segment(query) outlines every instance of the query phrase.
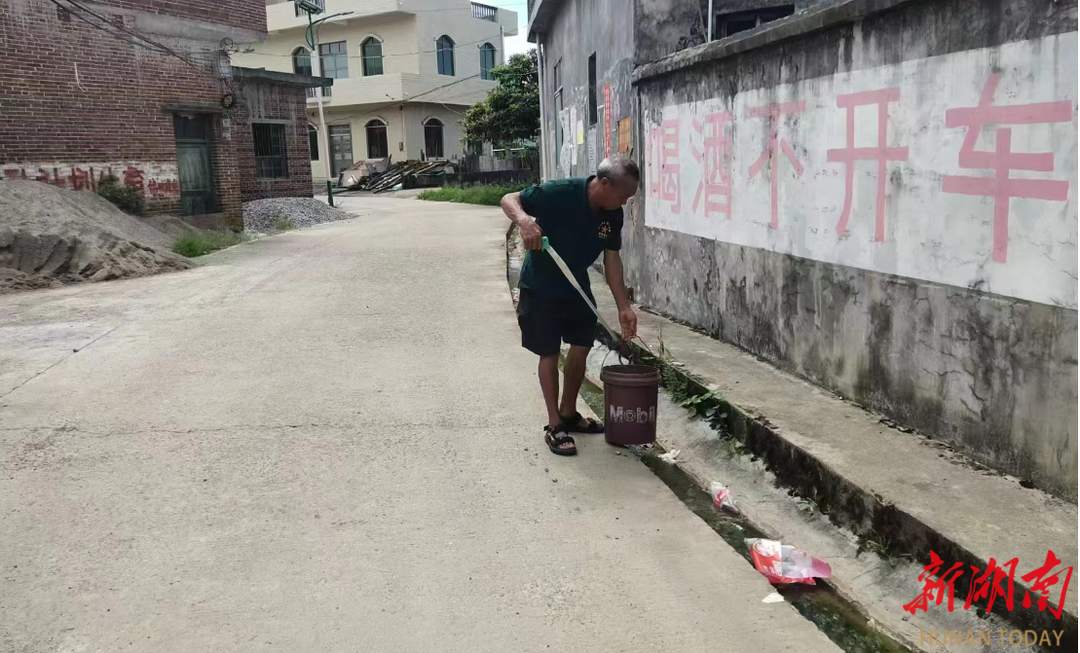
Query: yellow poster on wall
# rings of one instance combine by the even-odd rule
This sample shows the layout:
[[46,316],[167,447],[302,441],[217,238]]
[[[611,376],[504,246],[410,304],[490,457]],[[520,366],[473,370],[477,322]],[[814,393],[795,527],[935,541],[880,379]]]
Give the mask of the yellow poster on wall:
[[620,153],[628,153],[631,149],[631,118],[627,117],[618,121],[618,147],[617,151]]

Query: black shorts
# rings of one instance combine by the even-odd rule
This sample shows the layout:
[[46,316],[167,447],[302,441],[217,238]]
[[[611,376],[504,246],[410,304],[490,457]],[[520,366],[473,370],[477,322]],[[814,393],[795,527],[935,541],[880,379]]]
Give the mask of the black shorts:
[[540,356],[556,355],[560,352],[561,341],[573,346],[593,347],[597,322],[596,316],[580,297],[568,298],[552,298],[534,295],[529,289],[523,288],[519,292],[518,319],[522,334],[522,346],[532,352]]

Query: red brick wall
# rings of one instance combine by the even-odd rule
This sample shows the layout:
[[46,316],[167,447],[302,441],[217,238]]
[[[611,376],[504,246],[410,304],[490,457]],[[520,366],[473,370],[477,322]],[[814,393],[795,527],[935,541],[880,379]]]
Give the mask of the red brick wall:
[[[241,146],[238,155],[240,174],[240,191],[242,201],[273,197],[313,196],[310,156],[307,132],[307,108],[306,89],[302,87],[272,84],[252,79],[247,79],[242,82],[241,96],[246,104],[248,112],[248,124],[237,126],[242,133],[237,135],[236,143],[244,142],[247,146]],[[286,178],[265,179],[256,177],[256,170],[252,124],[260,122],[285,123],[288,173]]]
[[[85,178],[92,167],[97,177],[106,166],[124,180],[143,189],[152,212],[179,212],[179,190],[176,178],[176,152],[172,113],[163,109],[167,105],[195,106],[219,110],[224,86],[213,74],[212,55],[200,52],[196,69],[174,57],[127,43],[60,11],[49,0],[5,0],[0,3],[0,103],[0,174],[36,178],[69,188],[93,188]],[[226,3],[207,0],[164,1],[110,0],[109,5],[144,8],[161,13],[196,15],[205,22],[223,6],[241,13],[228,19],[231,25],[265,29],[264,4],[247,0]],[[223,123],[220,115],[215,118],[214,172],[225,218],[239,224],[240,201],[235,142],[228,138],[247,132]],[[157,38],[180,52],[214,51],[219,44]],[[134,29],[135,16],[126,12],[113,18]],[[240,14],[258,7],[258,20]]]
[[266,33],[265,0],[80,0],[82,4],[94,9],[94,5],[102,4],[121,9],[131,9],[149,13],[183,17],[216,24],[242,28]]

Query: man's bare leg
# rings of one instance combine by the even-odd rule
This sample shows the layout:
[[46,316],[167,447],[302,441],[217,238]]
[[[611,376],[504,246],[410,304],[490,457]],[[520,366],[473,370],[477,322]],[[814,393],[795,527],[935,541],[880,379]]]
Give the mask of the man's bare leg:
[[558,409],[559,383],[559,371],[558,366],[559,354],[548,356],[541,356],[538,368],[538,373],[549,421],[549,425],[553,428],[562,424]]
[[591,348],[581,346],[571,345],[564,364],[564,387],[558,414],[570,418],[577,414],[577,402],[580,389],[583,381],[586,368],[586,360]]

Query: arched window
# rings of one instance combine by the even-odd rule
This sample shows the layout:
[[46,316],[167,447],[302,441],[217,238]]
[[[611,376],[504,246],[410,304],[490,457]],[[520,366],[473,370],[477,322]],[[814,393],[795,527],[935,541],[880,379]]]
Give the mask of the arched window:
[[389,150],[388,145],[387,128],[386,123],[378,119],[374,119],[366,123],[367,154],[369,159],[387,158]]
[[439,119],[431,118],[424,122],[425,140],[425,147],[427,158],[444,158],[443,137],[443,124]]
[[310,160],[314,161],[319,160],[319,135],[318,130],[314,125],[309,123],[308,126],[309,151],[310,155]]
[[455,43],[449,36],[443,35],[437,41],[437,69],[438,74],[443,75],[454,76],[454,53]]
[[383,60],[382,43],[377,37],[369,37],[361,43],[362,71],[364,76],[383,75]]
[[312,75],[312,65],[310,53],[305,47],[297,47],[292,54],[292,58],[293,72],[296,74],[310,76]]
[[489,43],[484,43],[480,48],[480,75],[482,80],[494,80],[490,72],[496,65],[496,48]]

